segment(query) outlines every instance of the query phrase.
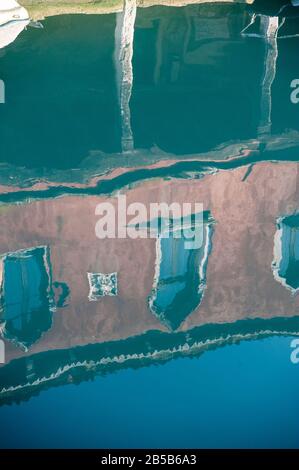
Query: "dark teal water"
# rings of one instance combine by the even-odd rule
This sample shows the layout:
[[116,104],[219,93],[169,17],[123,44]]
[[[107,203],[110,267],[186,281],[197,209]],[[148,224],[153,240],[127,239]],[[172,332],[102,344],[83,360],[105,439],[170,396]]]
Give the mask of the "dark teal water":
[[[157,7],[138,10],[135,29],[133,65],[134,78],[131,102],[132,127],[136,148],[150,148],[155,145],[165,152],[185,154],[206,152],[225,142],[244,140],[255,138],[260,117],[261,95],[261,82],[264,68],[265,44],[260,38],[241,37],[240,33],[249,18],[241,6],[219,6],[211,15],[201,7],[195,5],[182,8]],[[115,73],[115,42],[116,14],[98,16],[90,15],[57,16],[44,21],[44,29],[29,28],[12,44],[5,49],[0,60],[2,78],[6,84],[6,99],[8,106],[1,107],[0,161],[28,168],[74,168],[87,159],[91,151],[100,151],[110,154],[121,150],[121,127]],[[290,102],[290,83],[297,75],[295,60],[299,39],[295,37],[279,41],[278,71],[273,88],[273,108],[272,123],[275,134],[297,126],[297,109]],[[288,20],[289,30],[293,33],[292,20]],[[106,169],[109,165],[109,155],[106,160]]]
[[[244,5],[191,5],[184,7],[138,8],[134,30],[131,97],[122,103],[121,92],[126,96],[130,74],[119,57],[121,14],[57,16],[43,20],[44,29],[28,28],[11,44],[0,51],[0,77],[6,84],[6,103],[0,106],[0,329],[6,352],[6,363],[0,367],[0,447],[193,448],[299,448],[299,365],[291,362],[291,342],[299,336],[298,296],[299,231],[298,214],[299,104],[291,103],[291,81],[299,77],[298,57],[299,33],[297,10],[289,8],[278,18],[278,37],[262,35],[262,27],[275,12],[262,8],[259,1],[254,10]],[[96,202],[112,200],[117,191],[146,204],[158,200],[204,203],[204,238],[202,248],[188,251],[174,238],[141,244],[117,240],[97,241],[94,232]],[[250,21],[253,10],[259,14],[248,35],[240,34]],[[111,296],[101,297],[112,284]]]

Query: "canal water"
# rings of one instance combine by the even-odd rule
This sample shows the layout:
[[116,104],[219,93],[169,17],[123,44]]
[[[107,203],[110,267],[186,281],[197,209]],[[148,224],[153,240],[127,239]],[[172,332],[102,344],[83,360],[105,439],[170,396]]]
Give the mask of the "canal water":
[[[299,448],[299,299],[299,69],[298,64],[299,8],[268,9],[256,1],[253,7],[243,4],[194,4],[183,7],[136,7],[134,0],[127,0],[125,11],[100,15],[65,14],[42,19],[42,27],[27,26],[12,43],[0,49],[0,78],[5,86],[5,102],[0,105],[0,394],[0,447],[193,448]],[[121,216],[120,195],[126,203],[143,205],[140,233],[145,234],[155,221],[155,236],[99,238],[100,203],[111,208],[118,221]],[[200,243],[188,248],[189,236],[177,237],[177,217],[170,218],[170,235],[164,238],[162,228],[165,217],[152,218],[151,204],[190,203],[189,229],[199,236]]]

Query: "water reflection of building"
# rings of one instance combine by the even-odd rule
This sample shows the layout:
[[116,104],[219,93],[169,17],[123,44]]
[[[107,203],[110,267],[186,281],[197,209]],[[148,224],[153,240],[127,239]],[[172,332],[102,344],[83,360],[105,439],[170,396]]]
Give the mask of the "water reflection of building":
[[[245,42],[240,33],[248,20],[248,14],[243,5],[192,5],[182,9],[152,9],[137,16],[135,29],[134,72],[134,88],[131,101],[132,123],[137,147],[148,147],[154,144],[165,151],[181,154],[208,150],[226,141],[256,137],[259,115],[259,88],[251,85],[260,82],[263,64],[263,44]],[[141,100],[145,111],[141,125],[138,109]],[[148,58],[146,68],[143,64],[145,52]],[[242,103],[242,115],[247,119],[240,119],[240,103]],[[256,67],[251,67],[253,59]]]
[[[170,202],[202,201],[216,222],[205,278],[206,286],[203,298],[185,310],[183,319],[179,308],[171,308],[170,327],[178,329],[176,333],[169,333],[163,318],[152,314],[147,300],[153,289],[163,285],[164,278],[155,279],[156,239],[127,239],[97,240],[94,233],[96,204],[106,199],[95,196],[62,198],[36,201],[26,205],[5,206],[2,211],[0,233],[1,250],[13,259],[19,257],[20,253],[29,254],[29,264],[35,251],[19,252],[34,247],[49,246],[50,259],[46,265],[37,262],[38,270],[26,264],[24,271],[34,289],[28,305],[38,306],[32,310],[41,314],[39,299],[34,293],[39,284],[50,301],[48,321],[52,320],[52,328],[34,322],[26,324],[35,331],[40,331],[26,355],[15,343],[6,341],[7,366],[1,369],[1,381],[8,385],[11,367],[30,367],[23,380],[27,380],[28,373],[36,383],[54,367],[52,363],[41,364],[43,352],[50,351],[68,358],[63,371],[56,362],[59,379],[76,364],[84,371],[94,363],[93,355],[99,347],[103,355],[95,361],[101,367],[113,362],[106,349],[112,340],[119,355],[113,363],[127,362],[121,356],[127,353],[138,361],[148,353],[148,359],[159,359],[159,350],[173,349],[178,354],[188,351],[187,337],[193,338],[191,351],[232,340],[272,333],[299,332],[295,317],[298,312],[298,298],[274,278],[271,266],[273,259],[273,242],[276,231],[275,220],[283,214],[298,212],[298,163],[272,164],[261,163],[254,166],[251,173],[243,180],[248,168],[241,168],[228,172],[222,171],[199,180],[148,181],[127,191],[128,202]],[[179,258],[175,250],[167,250],[170,257],[169,263],[159,265],[170,282],[171,291],[177,279],[169,277],[171,262],[178,273],[185,262],[196,268],[206,259],[199,253],[199,258]],[[183,279],[184,304],[188,305],[189,286],[197,287],[200,280],[187,278],[192,274],[192,268]],[[2,285],[5,305],[5,282],[13,286],[9,277],[13,269],[20,269],[18,264],[2,269]],[[91,285],[87,273],[94,273],[95,299],[89,299]],[[117,273],[117,280],[99,278],[98,273]],[[85,345],[92,345],[86,349],[73,349]],[[15,307],[20,310],[24,303],[25,299]],[[44,274],[51,268],[51,279]],[[227,339],[220,338],[225,330]],[[15,380],[20,382],[20,376],[16,373]],[[61,303],[62,294],[68,299]],[[42,272],[46,282],[41,283]],[[256,324],[254,318],[261,318]]]
[[[206,4],[175,8],[158,7],[138,10],[135,25],[132,14],[126,26],[121,22],[125,15],[77,16],[49,18],[46,25],[51,34],[47,35],[45,31],[29,30],[1,58],[1,67],[7,74],[9,107],[1,107],[0,151],[2,160],[18,167],[24,165],[30,156],[32,170],[28,178],[43,176],[54,177],[48,168],[84,168],[90,165],[96,151],[104,153],[106,165],[101,171],[106,171],[111,167],[113,156],[125,149],[159,147],[161,159],[164,151],[181,155],[206,152],[225,142],[253,139],[262,134],[257,130],[268,129],[271,117],[272,135],[288,128],[297,128],[296,112],[287,95],[283,102],[276,90],[286,89],[289,94],[289,83],[285,84],[285,77],[291,67],[280,66],[281,61],[292,60],[292,48],[284,49],[288,40],[267,44],[267,39],[247,39],[240,34],[251,18],[245,4]],[[65,56],[56,54],[63,37],[63,52],[73,60],[65,64]],[[121,50],[130,52],[119,61]],[[277,49],[284,51],[277,62]],[[288,33],[288,19],[283,26]],[[53,80],[53,71],[59,71]],[[259,85],[263,82],[262,95]],[[285,113],[279,113],[282,105]],[[134,45],[133,63],[131,58]]]
[[[97,240],[94,235],[95,207],[104,197],[93,196],[38,200],[26,205],[6,205],[1,208],[0,242],[2,257],[1,321],[6,347],[8,365],[0,370],[1,387],[13,394],[18,390],[30,393],[43,384],[73,380],[94,370],[165,359],[178,354],[188,354],[242,339],[272,334],[298,333],[298,301],[285,286],[296,287],[296,281],[289,274],[297,266],[296,233],[284,222],[278,278],[287,282],[278,282],[271,269],[276,220],[283,214],[298,213],[298,165],[294,163],[278,164],[261,164],[206,176],[201,180],[149,181],[128,191],[129,202],[187,202],[202,202],[215,221],[213,247],[210,252],[211,231],[208,223],[204,250],[186,254],[175,240],[162,241],[148,240]],[[262,41],[259,48],[260,72],[244,59],[244,69],[238,65],[237,76],[233,72],[235,66],[227,69],[227,59],[243,57],[244,43],[238,34],[245,16],[230,13],[224,20],[207,6],[200,11],[202,16],[181,11],[163,17],[163,12],[153,9],[147,23],[140,27],[137,18],[135,39],[155,47],[146,55],[153,58],[142,76],[137,68],[145,63],[135,56],[135,97],[142,96],[147,106],[146,118],[159,117],[168,124],[168,129],[155,122],[143,122],[143,132],[149,132],[148,136],[141,136],[137,118],[139,111],[132,99],[133,127],[137,142],[158,143],[165,149],[176,138],[175,147],[181,150],[187,141],[202,148],[212,145],[199,140],[212,137],[214,144],[233,138],[255,137],[262,122],[271,123],[272,117],[269,106],[273,90],[273,69],[277,58]],[[223,111],[231,110],[231,89],[237,90],[247,119],[251,116],[249,127],[240,129],[238,112],[226,128],[221,117],[221,127],[215,121],[220,106]],[[298,145],[298,136],[290,134],[271,138],[269,125],[263,135],[263,141],[271,153],[282,140],[281,153],[287,148]],[[215,96],[213,113],[204,112],[199,116],[192,112],[194,98],[201,106],[208,103],[203,96],[207,91],[207,97]],[[265,85],[261,98],[256,90],[256,83],[261,76]],[[104,36],[110,37],[114,24],[111,20]],[[90,142],[89,134],[76,156]],[[223,159],[233,156],[225,147]],[[238,88],[243,75],[247,77],[243,87]],[[18,346],[30,348],[25,355]],[[220,33],[215,35],[214,27],[217,22]],[[70,192],[80,187],[70,183]],[[201,78],[200,87],[192,77]],[[13,289],[19,293],[13,300]],[[156,256],[163,251],[169,256]],[[161,103],[161,95],[169,97]],[[37,191],[44,185],[37,183]]]

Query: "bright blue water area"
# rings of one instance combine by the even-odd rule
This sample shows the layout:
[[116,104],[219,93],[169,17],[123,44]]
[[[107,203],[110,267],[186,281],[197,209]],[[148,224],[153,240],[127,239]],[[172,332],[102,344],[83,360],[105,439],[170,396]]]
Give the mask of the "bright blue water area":
[[1,447],[55,447],[114,448],[141,447],[198,448],[231,447],[246,448],[263,447],[278,448],[299,447],[298,399],[299,395],[299,365],[292,364],[290,358],[292,337],[273,338],[232,345],[209,352],[197,358],[181,358],[162,365],[146,367],[138,370],[124,370],[105,377],[97,377],[95,381],[48,390],[21,405],[4,406],[0,409],[1,431]]

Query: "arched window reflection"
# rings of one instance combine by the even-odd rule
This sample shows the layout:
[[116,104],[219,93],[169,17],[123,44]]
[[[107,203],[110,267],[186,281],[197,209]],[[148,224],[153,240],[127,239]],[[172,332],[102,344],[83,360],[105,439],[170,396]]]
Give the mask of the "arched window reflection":
[[51,273],[49,255],[49,249],[46,247],[39,247],[7,254],[0,259],[0,279],[1,283],[0,298],[1,305],[0,316],[0,329],[3,337],[26,349],[36,342],[52,325],[52,313],[55,308],[51,284]]
[[204,213],[203,222],[197,226],[193,225],[192,230],[202,230],[202,242],[200,247],[193,249],[186,249],[186,237],[177,238],[175,234],[175,228],[170,232],[169,237],[165,238],[158,236],[156,244],[156,269],[153,287],[149,300],[149,306],[151,310],[159,319],[164,324],[171,330],[176,330],[186,318],[201,302],[206,284],[206,272],[212,240],[213,228],[213,222],[208,212]]
[[274,242],[274,260],[272,266],[275,279],[294,293],[298,290],[299,286],[299,214],[298,214],[278,219],[277,224],[277,230]]

